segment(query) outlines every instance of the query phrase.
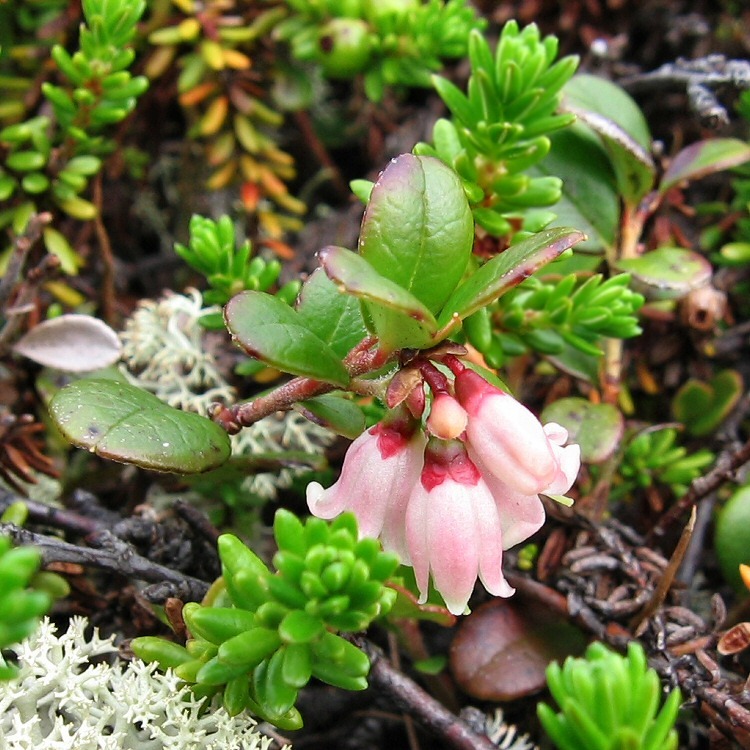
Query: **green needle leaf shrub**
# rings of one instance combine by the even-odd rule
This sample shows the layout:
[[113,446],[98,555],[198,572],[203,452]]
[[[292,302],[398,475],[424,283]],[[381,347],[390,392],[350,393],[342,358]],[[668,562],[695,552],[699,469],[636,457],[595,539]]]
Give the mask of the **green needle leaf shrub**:
[[482,29],[486,24],[464,0],[427,0],[309,0],[286,0],[292,15],[277,26],[274,32],[277,38],[289,42],[293,56],[299,61],[312,61],[321,65],[324,75],[330,78],[350,79],[363,74],[365,92],[369,99],[376,102],[382,100],[387,86],[406,87],[430,87],[430,74],[441,69],[443,58],[460,58],[466,54],[468,33],[473,29]]
[[[52,46],[51,57],[60,75],[60,85],[45,81],[41,85],[42,92],[52,111],[52,115],[42,114],[0,129],[0,144],[6,155],[0,166],[0,202],[9,201],[11,205],[0,213],[0,228],[10,227],[14,233],[22,233],[31,214],[54,205],[78,220],[90,220],[96,216],[97,208],[83,196],[90,179],[101,170],[103,156],[114,150],[116,144],[105,136],[108,129],[125,118],[134,108],[138,98],[149,86],[144,76],[132,76],[128,69],[136,55],[130,44],[146,3],[127,0],[83,0],[84,22],[80,28],[79,49],[71,54],[60,44]],[[66,272],[75,273],[78,261],[62,235],[49,226],[43,234],[48,251],[59,256]]]
[[[47,612],[53,599],[48,592],[30,588],[31,580],[37,572],[41,561],[41,556],[38,550],[28,546],[12,548],[10,538],[0,535],[0,651],[21,641],[35,631],[40,617]],[[6,680],[15,676],[16,668],[6,663],[0,653],[0,680]]]
[[[275,259],[268,261],[259,256],[252,257],[252,244],[248,239],[237,248],[235,244],[235,228],[230,217],[225,215],[216,221],[195,214],[190,220],[188,245],[175,244],[175,252],[193,268],[205,277],[210,287],[202,296],[206,305],[224,305],[235,295],[246,290],[267,291],[277,283],[281,269],[281,263]],[[295,300],[301,283],[295,280],[285,285],[276,294],[290,304]],[[223,328],[223,319],[219,313],[206,315],[202,319],[203,324],[212,328]]]
[[627,656],[621,656],[598,642],[590,645],[584,658],[567,658],[562,667],[553,662],[547,669],[548,686],[561,711],[557,713],[545,703],[540,703],[537,710],[539,718],[546,732],[559,750],[676,750],[678,739],[674,726],[682,697],[678,689],[672,690],[660,711],[661,684],[657,673],[649,667],[642,646],[636,642],[629,643]]
[[539,231],[554,218],[554,214],[541,208],[555,204],[561,196],[562,181],[556,176],[531,176],[529,170],[540,163],[550,150],[549,134],[570,124],[575,116],[568,114],[555,114],[561,99],[561,89],[575,72],[578,61],[573,55],[556,61],[558,42],[554,36],[541,38],[537,27],[533,24],[520,29],[514,20],[504,26],[493,57],[488,43],[481,33],[473,31],[469,38],[469,54],[471,73],[466,94],[445,78],[434,76],[433,83],[452,115],[451,119],[440,119],[434,126],[432,144],[419,143],[414,153],[436,156],[455,169],[462,179],[476,223],[489,235],[505,238],[522,228],[526,233]]
[[133,640],[133,650],[144,661],[157,661],[164,668],[172,667],[180,678],[193,685],[199,695],[222,693],[224,705],[232,716],[246,709],[282,728],[295,729],[303,724],[295,705],[299,691],[312,677],[348,690],[363,690],[367,685],[366,678],[370,664],[365,654],[337,633],[362,631],[392,607],[397,592],[383,585],[399,566],[396,555],[383,553],[376,539],[359,539],[354,514],[343,514],[330,524],[314,517],[303,523],[289,511],[278,510],[273,526],[278,549],[273,559],[275,574],[236,537],[227,533],[219,538],[224,588],[211,605],[192,603],[185,605],[182,613],[192,637],[184,647],[153,636]]
[[636,488],[645,488],[657,483],[669,486],[677,498],[683,495],[692,481],[702,474],[705,469],[714,462],[715,456],[711,451],[705,448],[689,453],[687,448],[677,444],[677,430],[673,428],[646,429],[635,436],[627,445],[620,468],[620,472],[625,484],[614,487],[612,496],[614,500]]
[[501,367],[509,357],[517,356],[531,350],[542,354],[557,355],[571,347],[589,356],[598,357],[602,354],[601,339],[605,337],[625,339],[639,335],[641,331],[636,313],[644,303],[644,297],[628,288],[629,275],[621,274],[605,280],[602,275],[593,275],[581,283],[574,273],[555,282],[531,277],[509,293],[500,298],[494,307],[485,308],[467,320],[464,326],[468,340],[484,354],[487,362],[493,367]]

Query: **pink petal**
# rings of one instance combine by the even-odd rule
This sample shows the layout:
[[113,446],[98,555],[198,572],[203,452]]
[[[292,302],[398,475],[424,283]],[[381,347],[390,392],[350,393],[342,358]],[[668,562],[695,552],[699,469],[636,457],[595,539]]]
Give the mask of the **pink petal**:
[[479,577],[486,590],[491,594],[503,597],[510,597],[516,591],[506,581],[502,572],[503,542],[501,525],[494,499],[484,481],[480,481],[476,491],[472,494],[473,509],[477,531],[477,535],[479,550]]
[[558,495],[563,495],[569,491],[576,479],[580,468],[580,445],[574,444],[564,447],[552,446],[560,466],[554,479],[547,488],[543,489],[543,494]]
[[427,492],[419,481],[414,487],[407,505],[405,521],[405,533],[409,556],[414,572],[417,586],[420,593],[419,603],[426,603],[429,589],[430,543],[428,536],[428,529],[427,516],[430,505],[430,499]]
[[405,550],[403,533],[406,505],[413,486],[418,481],[426,439],[420,432],[396,451],[384,459],[378,445],[378,435],[369,430],[358,437],[347,450],[339,480],[325,491],[318,483],[311,483],[307,489],[308,506],[312,514],[325,519],[333,518],[348,509],[356,515],[361,536],[379,537],[386,523],[389,527],[387,549],[399,552]]
[[502,536],[502,546],[505,551],[530,537],[543,525],[545,518],[545,513],[543,505],[537,494],[529,494],[519,493],[498,478],[486,471],[480,460],[476,461],[495,503]]
[[549,441],[555,445],[560,446],[564,445],[568,438],[568,432],[565,428],[558,424],[553,422],[549,422],[543,426],[543,430]]
[[479,541],[477,537],[477,524],[472,496],[476,493],[479,485],[471,486],[457,483],[449,479],[429,492],[427,516],[427,534],[430,545],[430,566],[435,587],[440,592],[450,612],[456,615],[463,613],[475,586],[479,567]]
[[558,466],[551,445],[540,423],[533,413],[509,395],[491,386],[478,375],[470,370],[465,370],[456,376],[456,390],[460,401],[468,413],[467,435],[470,446],[481,459],[487,470],[519,492],[531,494],[540,492],[554,480]]

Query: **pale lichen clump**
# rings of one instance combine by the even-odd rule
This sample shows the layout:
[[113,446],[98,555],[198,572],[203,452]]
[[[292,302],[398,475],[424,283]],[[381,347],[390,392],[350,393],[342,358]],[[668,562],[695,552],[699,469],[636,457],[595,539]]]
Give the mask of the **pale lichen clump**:
[[131,382],[153,393],[171,406],[205,415],[211,403],[218,401],[226,402],[234,400],[235,393],[218,368],[214,357],[205,347],[205,330],[200,324],[200,318],[208,312],[216,312],[218,308],[204,308],[201,293],[190,288],[186,294],[167,294],[159,300],[143,300],[127,322],[121,334],[123,373]]
[[[297,412],[291,411],[283,414],[273,415],[259,421],[232,437],[232,451],[235,456],[249,456],[267,453],[278,454],[285,452],[307,454],[311,456],[323,456],[326,448],[336,439],[336,434],[331,431],[313,423]],[[248,476],[243,481],[242,490],[264,499],[274,499],[279,489],[284,489],[290,486],[295,475],[305,471],[304,467],[289,466],[273,472],[264,472]]]
[[107,662],[101,658],[117,652],[112,638],[101,639],[96,630],[86,638],[88,623],[84,617],[72,617],[66,634],[57,635],[55,626],[45,619],[34,634],[14,648],[20,670],[16,678],[0,684],[0,747],[12,750],[193,750],[269,750],[272,740],[259,732],[255,721],[246,715],[231,717],[219,703],[208,707],[205,699],[198,698],[170,671],[163,673],[156,671],[156,664],[146,664],[140,660]]

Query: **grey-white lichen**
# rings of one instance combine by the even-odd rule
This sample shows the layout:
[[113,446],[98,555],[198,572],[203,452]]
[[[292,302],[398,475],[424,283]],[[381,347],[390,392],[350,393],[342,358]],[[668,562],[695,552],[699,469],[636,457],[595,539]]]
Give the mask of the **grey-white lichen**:
[[[233,456],[268,454],[282,454],[286,452],[298,452],[320,457],[336,437],[335,433],[311,422],[299,413],[291,411],[281,414],[271,415],[244,429],[232,437],[232,452]],[[274,499],[278,490],[290,487],[294,477],[302,469],[291,467],[272,472],[258,473],[243,479],[242,490],[264,499]]]
[[[211,403],[215,401],[232,402],[236,395],[219,370],[214,357],[205,347],[205,331],[200,324],[200,317],[219,308],[204,308],[200,292],[190,288],[185,295],[169,293],[159,300],[144,300],[128,321],[121,335],[123,372],[131,382],[151,392],[173,407],[196,412],[205,416]],[[311,422],[295,411],[266,417],[232,437],[232,456],[274,455],[301,453],[321,456],[336,437],[334,433]],[[289,467],[276,471],[249,475],[242,483],[242,491],[263,499],[275,499],[278,490],[288,487],[300,469]]]
[[487,736],[500,750],[540,750],[537,746],[531,742],[528,736],[520,734],[516,726],[505,722],[503,711],[500,709],[496,709],[494,714],[486,716],[484,729]]
[[0,749],[5,750],[177,750],[269,750],[272,740],[259,732],[256,723],[246,715],[232,717],[218,704],[206,705],[206,699],[197,698],[171,671],[158,672],[154,663],[148,665],[139,660],[128,662],[102,660],[117,651],[112,638],[100,638],[96,630],[86,638],[88,624],[85,618],[73,617],[65,634],[57,635],[55,626],[46,618],[34,634],[13,649],[18,659],[19,673],[14,679],[0,684]]
[[533,743],[526,734],[521,734],[516,726],[506,723],[502,709],[498,708],[490,715],[473,706],[468,706],[461,710],[461,716],[472,728],[475,732],[483,734],[500,750],[539,750],[538,746]]
[[131,382],[153,393],[171,406],[205,415],[211,403],[217,401],[227,402],[234,399],[234,392],[218,368],[214,357],[206,348],[204,342],[205,329],[200,325],[200,317],[219,308],[204,308],[201,293],[190,288],[186,294],[167,293],[159,300],[142,300],[121,333],[123,372]]

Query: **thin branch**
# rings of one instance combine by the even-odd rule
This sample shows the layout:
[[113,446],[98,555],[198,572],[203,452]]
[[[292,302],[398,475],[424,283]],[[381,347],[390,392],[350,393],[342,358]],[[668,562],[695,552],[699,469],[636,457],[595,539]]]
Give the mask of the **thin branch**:
[[109,236],[102,219],[103,200],[102,185],[102,175],[100,171],[96,176],[92,184],[93,192],[93,201],[97,211],[93,221],[99,247],[102,264],[102,285],[101,296],[102,316],[107,323],[114,324],[116,291],[115,286],[115,260]]
[[[222,404],[213,404],[209,413],[211,418],[220,425],[230,434],[236,434],[244,427],[250,426],[261,419],[276,412],[288,410],[297,402],[332,391],[338,387],[334,384],[305,377],[297,377],[266,394],[244,403],[227,407]],[[389,358],[375,347],[377,339],[370,337],[361,342],[348,354],[343,363],[352,379],[381,368]]]
[[13,309],[5,310],[6,323],[0,331],[0,356],[4,355],[14,342],[25,314],[32,308],[35,296],[40,286],[58,271],[60,264],[60,259],[53,255],[45,255],[37,266],[29,271],[13,305]]
[[[161,584],[159,591],[170,591],[170,596],[175,596],[185,601],[200,601],[209,589],[208,583],[153,562],[137,554],[129,544],[117,538],[109,531],[100,531],[88,537],[90,543],[100,545],[97,549],[75,545],[55,538],[32,532],[11,523],[0,523],[0,534],[8,534],[16,544],[32,545],[40,550],[44,564],[55,562],[73,563],[106,570],[140,580]],[[155,600],[152,592],[151,601]]]
[[372,664],[369,676],[369,682],[384,692],[406,711],[428,731],[456,750],[497,750],[487,737],[474,733],[467,723],[449,711],[408,677],[394,668],[380,649],[366,639],[354,636],[353,642],[367,654]]
[[52,220],[52,215],[46,212],[31,216],[24,232],[13,240],[11,254],[5,274],[0,279],[0,311],[4,311],[16,284],[20,278],[24,263],[29,252],[36,242],[41,238],[44,227]]
[[667,567],[662,574],[652,595],[643,608],[630,621],[629,626],[636,636],[641,635],[641,629],[650,617],[655,615],[664,602],[671,588],[689,545],[695,526],[697,515],[696,507],[692,506],[689,523],[685,526]]
[[714,90],[728,87],[739,91],[750,89],[750,61],[728,59],[722,54],[712,54],[695,60],[679,59],[673,63],[668,63],[651,72],[621,79],[619,83],[631,93],[637,93],[670,90],[684,90],[688,98],[691,107],[699,116],[705,125],[715,128],[728,124],[730,119],[726,109],[719,101]]
[[721,456],[712,470],[704,476],[696,478],[691,484],[687,492],[664,513],[648,536],[651,540],[664,535],[667,529],[678,520],[688,509],[713,493],[725,482],[733,480],[736,471],[750,460],[750,439],[742,447],[735,451]]

